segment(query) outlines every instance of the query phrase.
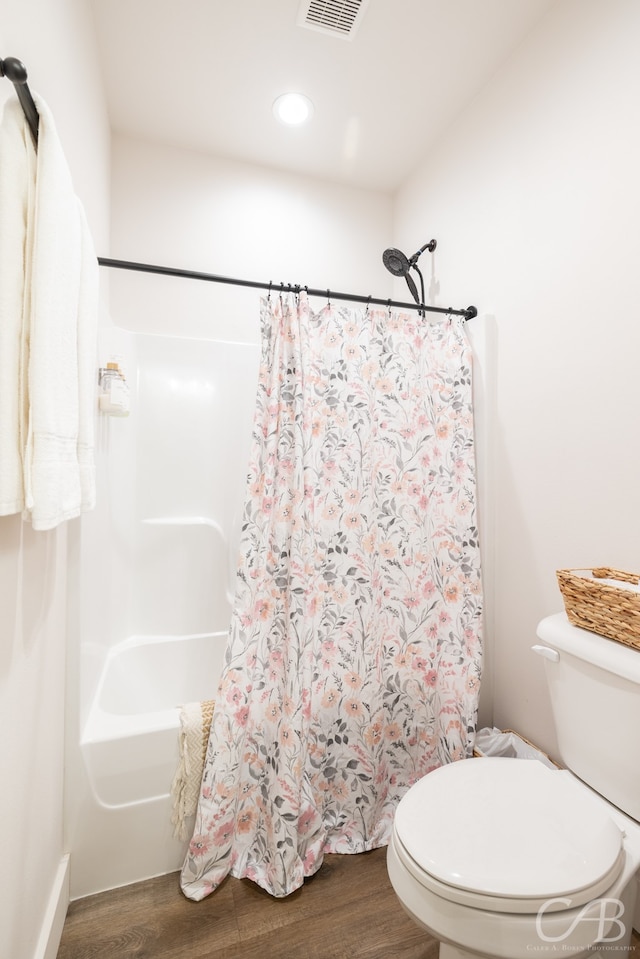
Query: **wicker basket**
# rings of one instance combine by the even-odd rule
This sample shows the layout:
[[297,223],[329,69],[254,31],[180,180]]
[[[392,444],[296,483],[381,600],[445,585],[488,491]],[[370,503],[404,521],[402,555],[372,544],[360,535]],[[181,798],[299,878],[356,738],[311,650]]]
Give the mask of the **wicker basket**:
[[640,585],[640,576],[610,568],[603,567],[583,570],[559,570],[556,575],[569,621],[574,625],[599,634],[616,641],[640,650],[640,591],[631,588]]

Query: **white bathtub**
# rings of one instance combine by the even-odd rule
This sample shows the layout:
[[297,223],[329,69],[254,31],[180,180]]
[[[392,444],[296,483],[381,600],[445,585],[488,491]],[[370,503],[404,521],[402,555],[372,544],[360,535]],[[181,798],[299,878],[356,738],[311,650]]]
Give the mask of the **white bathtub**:
[[78,898],[180,869],[188,842],[174,838],[170,790],[179,759],[179,712],[181,704],[215,698],[228,636],[226,631],[170,636],[133,636],[112,646],[103,664],[85,725],[80,734],[79,767],[74,767],[73,732],[70,728],[68,751],[71,768],[66,781],[66,800],[69,813],[68,840],[71,851],[71,899]]
[[111,649],[105,663],[81,743],[92,792],[98,803],[106,807],[120,807],[168,796],[178,760],[179,709],[184,703],[214,698],[226,646],[227,632],[179,636],[146,636],[129,638]]
[[74,546],[78,550],[77,611],[71,605],[67,684],[65,832],[71,859],[71,899],[75,899],[179,869],[187,843],[173,838],[170,791],[178,761],[179,706],[216,697],[231,613],[260,351],[257,345],[129,333],[114,327],[103,327],[100,336],[101,363],[119,355],[131,388],[131,414],[125,418],[98,417],[96,426],[97,506],[84,516]]

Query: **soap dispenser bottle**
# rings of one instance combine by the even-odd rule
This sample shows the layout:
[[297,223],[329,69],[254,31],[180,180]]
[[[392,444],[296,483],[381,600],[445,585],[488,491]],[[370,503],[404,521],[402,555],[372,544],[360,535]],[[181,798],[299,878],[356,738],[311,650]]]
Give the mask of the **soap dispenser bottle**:
[[106,367],[99,369],[99,409],[104,413],[114,416],[128,416],[130,409],[129,389],[124,376],[117,361],[112,360],[107,363]]

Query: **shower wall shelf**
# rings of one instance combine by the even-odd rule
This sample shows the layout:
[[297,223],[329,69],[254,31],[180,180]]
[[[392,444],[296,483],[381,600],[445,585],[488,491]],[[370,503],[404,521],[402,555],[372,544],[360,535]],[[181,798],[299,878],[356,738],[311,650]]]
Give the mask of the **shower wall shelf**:
[[215,520],[205,516],[169,516],[167,517],[153,517],[142,520],[143,523],[150,525],[185,526],[207,526],[217,531],[223,539],[226,539],[223,529]]

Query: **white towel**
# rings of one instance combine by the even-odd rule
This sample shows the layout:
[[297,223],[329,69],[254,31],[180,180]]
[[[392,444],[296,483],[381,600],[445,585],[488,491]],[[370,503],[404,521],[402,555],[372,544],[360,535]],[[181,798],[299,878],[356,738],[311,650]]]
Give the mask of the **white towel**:
[[25,443],[27,426],[26,358],[24,354],[23,331],[25,284],[25,258],[32,247],[32,237],[26,233],[32,222],[27,213],[35,204],[35,151],[19,103],[11,101],[6,106],[0,128],[0,515],[10,515],[22,511],[24,504],[22,456]]
[[[50,111],[42,99],[34,96],[40,119],[35,182],[21,186],[26,214],[23,266],[22,361],[18,379],[19,407],[26,410],[26,434],[20,433],[25,518],[31,518],[34,529],[47,530],[95,505],[95,480],[93,458],[93,440],[98,302],[98,265],[81,204],[73,191],[73,184]],[[5,141],[13,135],[16,153],[20,148],[14,138],[18,131],[25,164],[30,147],[28,130],[18,103],[10,100],[4,110]],[[0,283],[4,282],[4,264],[0,271]],[[9,388],[16,388],[14,376]]]

